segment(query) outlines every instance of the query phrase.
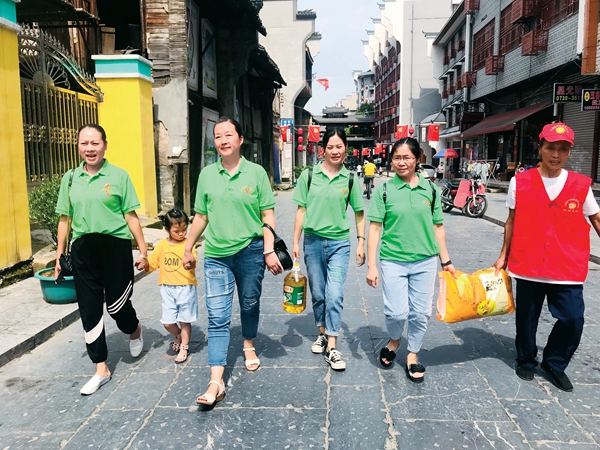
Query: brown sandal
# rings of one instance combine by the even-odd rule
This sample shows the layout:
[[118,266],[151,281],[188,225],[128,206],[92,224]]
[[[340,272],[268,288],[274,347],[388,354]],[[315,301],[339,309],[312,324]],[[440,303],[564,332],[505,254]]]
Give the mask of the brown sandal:
[[178,339],[180,340],[181,338],[181,334],[180,334],[176,336],[175,339],[171,344],[171,349],[175,352],[179,352],[181,343],[174,342]]
[[[186,361],[188,357],[189,353],[189,346],[184,344],[180,344],[179,346],[180,350],[176,358],[175,359],[175,364],[180,364]],[[185,354],[181,353],[185,350]]]

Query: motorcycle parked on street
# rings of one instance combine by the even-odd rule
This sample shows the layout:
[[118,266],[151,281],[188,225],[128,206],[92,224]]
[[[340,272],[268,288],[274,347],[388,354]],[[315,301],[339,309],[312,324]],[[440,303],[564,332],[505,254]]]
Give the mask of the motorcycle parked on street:
[[488,205],[485,193],[485,187],[479,176],[475,176],[468,180],[461,180],[459,184],[453,183],[447,180],[444,183],[441,194],[442,208],[443,212],[449,212],[454,208],[458,208],[465,214],[470,217],[477,218],[481,217],[485,214]]

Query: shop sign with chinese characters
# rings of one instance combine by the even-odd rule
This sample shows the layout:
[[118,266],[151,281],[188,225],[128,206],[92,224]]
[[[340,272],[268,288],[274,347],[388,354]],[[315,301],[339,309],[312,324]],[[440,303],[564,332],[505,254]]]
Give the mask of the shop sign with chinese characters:
[[584,111],[600,111],[600,89],[585,89],[582,91],[581,110]]
[[567,84],[555,83],[553,93],[553,103],[564,103],[581,102],[582,98],[582,90],[594,87],[591,85]]

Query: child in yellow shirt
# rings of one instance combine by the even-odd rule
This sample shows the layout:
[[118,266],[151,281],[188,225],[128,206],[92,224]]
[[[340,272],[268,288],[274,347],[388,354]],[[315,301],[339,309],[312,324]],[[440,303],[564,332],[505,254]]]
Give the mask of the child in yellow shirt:
[[[169,236],[158,243],[148,258],[147,273],[159,269],[159,282],[162,301],[162,316],[161,320],[166,330],[172,334],[175,338],[171,345],[172,350],[178,353],[174,363],[179,364],[186,361],[189,353],[189,344],[191,336],[191,322],[195,322],[198,317],[197,283],[195,269],[187,270],[183,268],[182,261],[186,243],[186,237],[189,219],[185,212],[172,208],[162,219],[164,227]],[[194,248],[193,254],[197,260],[197,250]]]

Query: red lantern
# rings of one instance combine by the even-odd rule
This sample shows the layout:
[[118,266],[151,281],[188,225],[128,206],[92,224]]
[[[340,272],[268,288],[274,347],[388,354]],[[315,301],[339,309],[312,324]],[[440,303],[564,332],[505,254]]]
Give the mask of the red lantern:
[[303,128],[298,128],[297,133],[300,135],[304,134],[303,133]]
[[414,134],[414,128],[412,127],[409,128],[409,134],[411,138]]
[[303,137],[301,136],[300,135],[297,139],[298,143],[301,144],[303,143]]
[[298,149],[299,152],[302,152],[303,150],[303,145],[298,145],[297,149]]

